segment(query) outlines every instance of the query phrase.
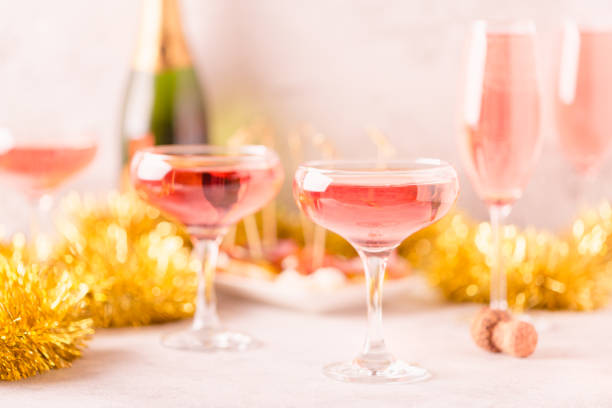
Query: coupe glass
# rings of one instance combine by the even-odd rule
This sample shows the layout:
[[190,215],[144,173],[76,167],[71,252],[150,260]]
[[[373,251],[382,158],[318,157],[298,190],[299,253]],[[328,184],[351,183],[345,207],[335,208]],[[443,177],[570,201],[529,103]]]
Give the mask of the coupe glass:
[[332,363],[323,369],[327,376],[341,381],[371,383],[414,382],[426,379],[431,375],[426,369],[397,360],[387,351],[382,333],[382,289],[387,260],[392,251],[408,236],[442,217],[455,202],[458,192],[457,172],[449,165],[438,160],[418,159],[384,162],[376,161],[318,161],[305,163],[299,167],[295,175],[293,186],[294,195],[301,210],[316,223],[342,236],[350,242],[357,251],[363,262],[366,280],[368,328],[362,352],[351,362]]
[[490,307],[496,309],[507,310],[506,277],[502,262],[501,235],[503,220],[509,213],[514,202],[521,197],[539,155],[541,143],[539,128],[539,92],[536,72],[535,27],[531,21],[490,22],[481,20],[473,23],[470,29],[459,137],[465,164],[470,178],[477,192],[489,208],[492,229],[494,254],[490,280]]
[[[560,40],[560,47],[555,98],[555,106],[556,120],[562,151],[580,176],[582,182],[594,180],[612,145],[612,26],[585,26],[569,21],[564,24]],[[579,193],[584,193],[584,182],[577,189]],[[585,197],[578,197],[580,201]]]
[[147,148],[137,151],[131,162],[130,172],[133,185],[142,198],[162,211],[173,216],[185,225],[192,241],[194,254],[202,263],[198,284],[195,315],[190,329],[170,334],[161,339],[163,344],[171,348],[206,351],[229,350],[242,350],[254,347],[259,343],[246,334],[228,330],[221,326],[217,314],[214,287],[214,278],[220,241],[228,229],[242,218],[259,210],[278,193],[283,179],[283,172],[278,156],[274,152],[263,146],[228,147],[204,145],[170,145]]
[[97,142],[88,132],[80,131],[72,131],[65,129],[55,131],[53,136],[49,136],[50,130],[41,131],[0,127],[0,176],[4,183],[23,193],[28,199],[30,206],[29,218],[30,222],[30,231],[32,238],[37,238],[40,226],[51,208],[54,194],[58,189],[65,185],[68,180],[81,171],[93,160],[97,149]]

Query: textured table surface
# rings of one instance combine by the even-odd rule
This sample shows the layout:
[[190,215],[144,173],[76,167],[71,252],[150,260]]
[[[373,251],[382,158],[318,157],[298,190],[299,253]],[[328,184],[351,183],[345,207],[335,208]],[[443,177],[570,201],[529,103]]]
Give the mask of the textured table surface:
[[471,343],[468,330],[469,318],[478,308],[473,305],[451,305],[438,302],[427,296],[398,300],[385,306],[385,329],[388,345],[397,357],[416,362],[432,371],[435,377],[426,382],[409,385],[358,385],[335,382],[322,376],[321,365],[332,361],[352,358],[360,347],[364,331],[364,309],[349,310],[323,315],[310,315],[221,296],[220,301],[221,316],[226,325],[250,332],[266,343],[262,349],[240,353],[204,354],[163,349],[158,340],[162,333],[188,324],[184,322],[147,328],[102,330],[97,333],[83,357],[70,368],[51,372],[19,382],[1,384],[0,401],[1,407],[267,407],[538,407],[612,407],[612,309],[589,313],[538,313],[533,317],[549,326],[540,336],[539,348],[529,359],[518,359],[482,352]]

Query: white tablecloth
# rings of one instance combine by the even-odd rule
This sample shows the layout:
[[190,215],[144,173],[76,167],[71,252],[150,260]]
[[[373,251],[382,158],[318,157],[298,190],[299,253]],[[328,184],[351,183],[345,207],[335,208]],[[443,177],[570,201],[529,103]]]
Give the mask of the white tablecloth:
[[143,328],[99,330],[81,360],[77,360],[71,368],[53,371],[19,382],[0,384],[0,407],[249,407],[378,407],[612,407],[612,309],[589,313],[539,313],[534,316],[550,325],[541,334],[537,351],[528,360],[487,353],[476,348],[469,337],[468,319],[478,308],[474,305],[451,305],[428,299],[403,299],[386,305],[384,313],[387,344],[397,357],[416,362],[432,371],[435,377],[426,382],[407,385],[362,385],[341,383],[325,378],[320,371],[323,364],[337,360],[351,359],[360,348],[364,333],[364,310],[351,310],[323,315],[311,315],[220,296],[220,314],[227,326],[239,328],[253,334],[266,344],[262,349],[240,353],[206,354],[163,349],[158,340],[163,332],[185,326],[186,322]]

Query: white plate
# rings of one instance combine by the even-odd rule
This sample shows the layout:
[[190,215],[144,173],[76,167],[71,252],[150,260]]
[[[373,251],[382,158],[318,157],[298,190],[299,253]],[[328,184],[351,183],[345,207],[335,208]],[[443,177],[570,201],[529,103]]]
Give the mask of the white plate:
[[[349,283],[333,289],[317,289],[306,286],[294,285],[284,285],[274,281],[246,277],[220,272],[215,279],[217,289],[222,292],[273,305],[295,309],[308,312],[319,313],[365,305],[366,297],[365,286],[363,282]],[[383,300],[387,301],[400,296],[405,296],[416,289],[423,287],[423,280],[413,274],[404,278],[385,281]]]

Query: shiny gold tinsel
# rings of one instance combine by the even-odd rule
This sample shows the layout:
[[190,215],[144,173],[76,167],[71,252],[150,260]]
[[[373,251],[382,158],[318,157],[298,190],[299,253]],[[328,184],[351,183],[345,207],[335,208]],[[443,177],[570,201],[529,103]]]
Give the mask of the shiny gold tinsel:
[[0,251],[0,380],[19,380],[55,368],[69,367],[71,361],[80,356],[87,340],[93,332],[93,321],[86,316],[86,305],[84,298],[87,292],[87,285],[75,283],[70,274],[63,268],[24,263],[25,253],[23,236],[16,236],[14,245],[3,245]]
[[186,236],[177,225],[167,220],[155,209],[131,194],[120,195],[116,193],[110,195],[104,205],[91,200],[82,199],[76,194],[69,196],[65,201],[66,212],[72,215],[73,221],[60,224],[60,229],[65,239],[54,256],[56,262],[68,266],[76,279],[88,285],[90,289],[88,297],[93,318],[97,327],[126,326],[136,326],[173,320],[191,316],[194,310],[193,301],[195,297],[195,272],[199,266],[189,258],[190,245]]
[[[585,213],[574,221],[571,231],[560,236],[532,229],[520,230],[513,226],[504,226],[502,251],[508,278],[508,302],[517,309],[539,308],[554,309],[591,310],[602,306],[609,300],[612,291],[612,210],[608,204],[603,204],[598,209]],[[454,301],[487,302],[489,295],[489,270],[492,258],[491,237],[491,226],[487,223],[477,223],[460,213],[453,213],[431,226],[413,235],[400,250],[416,267],[424,271],[433,285],[440,288],[447,298]]]
[[[609,204],[603,204],[596,209],[585,213],[574,221],[570,231],[558,235],[532,228],[521,230],[511,225],[504,227],[503,254],[508,276],[508,301],[516,309],[540,308],[553,309],[590,310],[603,306],[608,300],[612,291],[612,210]],[[489,302],[489,273],[492,259],[491,228],[488,223],[478,223],[459,212],[453,212],[435,224],[409,237],[399,248],[399,253],[407,257],[415,268],[424,272],[433,286],[438,287],[449,300],[467,302]],[[301,227],[293,213],[279,211],[278,230],[280,238],[291,238],[303,244],[303,235]],[[344,239],[328,231],[326,242],[326,251],[348,257],[355,256],[354,250]],[[244,232],[238,227],[236,243],[245,244]]]

